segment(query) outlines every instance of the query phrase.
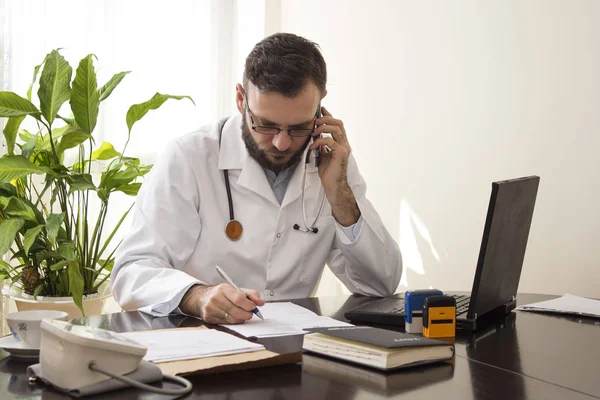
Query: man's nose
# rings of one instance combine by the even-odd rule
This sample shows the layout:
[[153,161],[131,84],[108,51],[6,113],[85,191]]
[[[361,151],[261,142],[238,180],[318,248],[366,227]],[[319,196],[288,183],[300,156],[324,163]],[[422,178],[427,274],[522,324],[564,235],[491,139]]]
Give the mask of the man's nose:
[[273,137],[273,139],[272,144],[280,151],[285,151],[290,147],[292,143],[292,139],[289,135],[287,131],[283,130],[278,134]]

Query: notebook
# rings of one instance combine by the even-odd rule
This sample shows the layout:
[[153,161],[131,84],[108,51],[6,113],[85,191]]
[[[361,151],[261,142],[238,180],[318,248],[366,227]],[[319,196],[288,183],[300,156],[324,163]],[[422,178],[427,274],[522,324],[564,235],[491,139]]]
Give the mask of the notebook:
[[[477,320],[485,315],[498,312],[505,315],[516,307],[516,297],[540,179],[537,175],[515,179],[493,182],[476,271],[470,296],[455,295],[457,306],[456,329],[473,331],[477,329]],[[400,298],[384,298],[367,303],[346,312],[345,317],[355,323],[404,325],[404,301]]]
[[454,355],[454,345],[442,341],[414,335],[377,328],[364,326],[323,328],[305,329],[311,333],[304,337],[303,350],[383,370],[388,370],[420,365],[451,359]]

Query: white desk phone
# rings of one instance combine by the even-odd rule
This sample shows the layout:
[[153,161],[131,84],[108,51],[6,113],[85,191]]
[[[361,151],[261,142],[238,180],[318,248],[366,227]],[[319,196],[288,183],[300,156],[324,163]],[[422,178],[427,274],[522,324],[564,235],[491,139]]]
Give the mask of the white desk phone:
[[[164,375],[156,365],[143,360],[148,348],[129,339],[124,335],[102,329],[85,326],[81,326],[58,320],[42,320],[41,328],[40,364],[29,367],[28,373],[32,382],[38,378],[60,390],[81,395],[93,394],[131,386],[161,394],[181,396],[192,391],[192,383],[180,377]],[[163,389],[147,385],[141,382],[155,382],[163,379],[172,381],[184,385],[182,389]]]

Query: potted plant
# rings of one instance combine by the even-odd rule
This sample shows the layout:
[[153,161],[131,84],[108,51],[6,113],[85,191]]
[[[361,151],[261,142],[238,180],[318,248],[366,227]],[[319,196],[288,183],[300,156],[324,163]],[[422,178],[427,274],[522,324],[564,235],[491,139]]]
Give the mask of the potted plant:
[[[41,64],[35,67],[33,80],[25,97],[6,91],[0,91],[0,117],[7,118],[4,130],[7,154],[0,157],[0,257],[0,280],[3,284],[3,293],[14,298],[19,309],[38,308],[67,309],[71,316],[99,313],[102,307],[85,300],[95,298],[101,300],[110,295],[109,278],[117,245],[115,235],[131,208],[126,211],[115,226],[104,226],[112,193],[119,192],[135,197],[141,185],[139,181],[152,167],[141,164],[139,159],[124,155],[133,125],[149,111],[159,108],[168,99],[192,99],[188,96],[174,96],[157,93],[148,101],[131,106],[126,114],[127,138],[123,151],[118,152],[110,142],[96,143],[93,135],[101,103],[106,100],[129,72],[116,73],[104,86],[98,87],[94,65],[94,55],[90,54],[81,60],[72,80],[73,69],[58,50],[52,50]],[[38,131],[30,132],[19,127],[26,117],[34,118]],[[32,102],[32,90],[37,82],[39,107]],[[104,165],[101,174],[93,174],[92,165]],[[76,161],[68,162],[65,155],[76,156]],[[93,212],[93,202],[99,203],[99,211]]]

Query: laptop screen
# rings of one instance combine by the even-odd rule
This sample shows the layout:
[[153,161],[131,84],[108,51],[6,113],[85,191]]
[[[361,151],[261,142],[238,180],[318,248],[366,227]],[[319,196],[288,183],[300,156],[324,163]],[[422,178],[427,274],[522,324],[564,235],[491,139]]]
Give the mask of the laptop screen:
[[516,296],[535,204],[540,178],[536,176],[527,177],[503,181],[493,182],[492,189],[474,281],[468,315],[468,319],[474,319],[505,304],[510,303]]

